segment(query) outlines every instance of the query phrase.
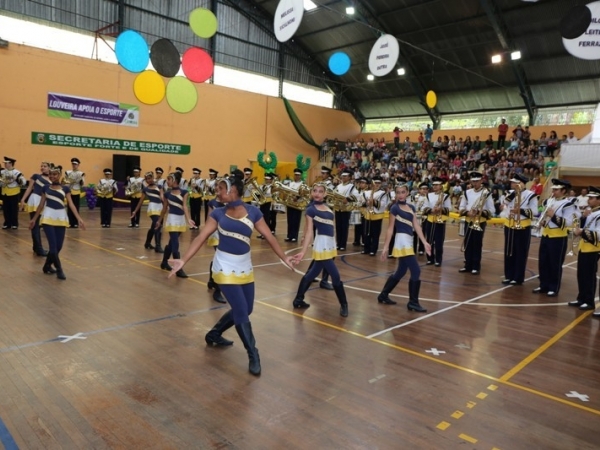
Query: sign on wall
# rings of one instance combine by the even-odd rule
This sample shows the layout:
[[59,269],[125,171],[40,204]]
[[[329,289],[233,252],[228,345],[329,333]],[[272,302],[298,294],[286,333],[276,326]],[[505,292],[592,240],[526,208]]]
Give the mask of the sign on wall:
[[103,100],[94,99],[50,92],[48,93],[47,110],[48,116],[68,119],[72,119],[115,124],[119,125],[137,127],[139,123],[139,106],[111,102]]
[[138,141],[108,138],[43,132],[32,131],[31,136],[31,143],[35,145],[43,145],[94,149],[109,150],[158,153],[182,155],[190,154],[191,149],[190,145],[151,142],[147,141]]

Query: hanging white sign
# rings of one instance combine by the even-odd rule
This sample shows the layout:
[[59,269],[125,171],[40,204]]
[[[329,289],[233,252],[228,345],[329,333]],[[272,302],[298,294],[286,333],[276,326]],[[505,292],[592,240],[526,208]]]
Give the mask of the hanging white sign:
[[562,38],[564,47],[570,54],[578,58],[588,60],[596,60],[600,59],[600,0],[586,5],[592,14],[592,20],[590,25],[586,31],[580,36],[574,39],[568,39]]
[[281,0],[279,3],[274,16],[274,32],[278,41],[285,42],[292,38],[300,26],[304,12],[303,0]]
[[395,67],[399,57],[400,51],[399,44],[396,38],[392,35],[387,34],[380,37],[376,42],[371,50],[369,58],[369,69],[372,74],[379,77],[389,74]]

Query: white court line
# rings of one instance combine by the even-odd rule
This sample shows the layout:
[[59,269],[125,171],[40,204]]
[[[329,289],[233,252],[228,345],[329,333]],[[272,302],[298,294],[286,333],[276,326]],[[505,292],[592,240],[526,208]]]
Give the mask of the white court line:
[[[471,299],[465,301],[434,312],[403,323],[397,325],[372,334],[367,336],[368,340],[386,333],[395,329],[398,329],[409,325],[434,316],[458,307],[465,304],[469,304],[480,299],[502,291],[509,288],[514,286],[509,285],[481,295]],[[528,281],[537,277],[537,275],[524,280]],[[562,266],[565,267],[570,265],[576,262],[572,262]],[[565,305],[564,301],[561,305]]]

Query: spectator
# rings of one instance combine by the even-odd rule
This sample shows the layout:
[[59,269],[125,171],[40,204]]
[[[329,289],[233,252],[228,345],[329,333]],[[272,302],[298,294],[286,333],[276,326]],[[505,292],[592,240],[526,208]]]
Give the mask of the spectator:
[[433,129],[432,129],[430,124],[428,124],[424,132],[425,141],[430,142],[431,142],[433,135]]
[[588,206],[588,192],[587,188],[583,188],[581,189],[581,193],[577,198],[577,205],[580,210],[580,211],[584,211]]
[[544,155],[542,156],[547,156],[547,152],[548,140],[546,132],[542,132],[539,140],[538,141],[538,145],[539,151]]
[[493,135],[489,135],[487,140],[485,142],[485,149],[487,150],[491,150],[493,147],[494,142],[492,136]]
[[394,140],[394,147],[397,149],[399,149],[400,143],[399,145],[400,138],[400,134],[403,130],[396,126],[393,130]]
[[424,141],[424,137],[422,132],[420,132],[418,138],[418,142],[420,146],[422,146]]
[[531,191],[535,193],[539,196],[542,194],[543,190],[543,186],[540,182],[540,178],[537,176],[533,178],[533,182],[530,188]]
[[550,176],[550,175],[552,171],[557,165],[558,164],[554,161],[554,157],[552,156],[550,156],[548,162],[546,162],[544,168],[546,177]]
[[558,148],[559,143],[556,131],[552,130],[549,137],[547,141],[547,155],[551,157],[555,156],[554,155],[554,151]]
[[505,145],[506,138],[508,130],[508,124],[506,124],[506,119],[502,118],[504,119],[501,119],[501,123],[498,127],[498,141],[497,148],[499,149]]
[[521,140],[523,143],[524,147],[528,147],[530,146],[531,138],[531,133],[529,130],[529,126],[526,126],[522,133]]
[[574,131],[573,133],[572,131],[568,133],[567,143],[572,144],[578,142],[578,138],[576,136],[575,138]]

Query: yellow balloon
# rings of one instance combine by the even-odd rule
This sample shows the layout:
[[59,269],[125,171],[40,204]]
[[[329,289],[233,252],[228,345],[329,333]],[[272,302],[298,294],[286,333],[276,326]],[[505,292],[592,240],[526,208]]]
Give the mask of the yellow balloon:
[[144,104],[153,105],[160,103],[165,96],[165,85],[163,79],[156,71],[147,70],[137,75],[134,84],[134,92],[137,99]]
[[427,92],[426,97],[426,103],[429,108],[434,108],[437,104],[437,96],[435,92],[431,90]]

